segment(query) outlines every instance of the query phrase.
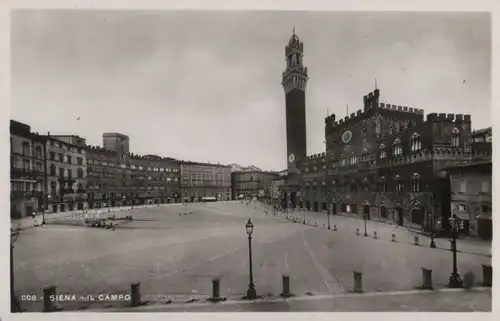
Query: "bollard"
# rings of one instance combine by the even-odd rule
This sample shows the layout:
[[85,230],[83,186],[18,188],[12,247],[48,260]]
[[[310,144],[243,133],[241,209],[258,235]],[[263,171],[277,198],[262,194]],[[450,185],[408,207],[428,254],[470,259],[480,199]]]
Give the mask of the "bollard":
[[427,290],[433,290],[432,279],[432,270],[428,269],[422,268],[422,275],[423,279],[421,288]]
[[216,278],[212,279],[213,294],[211,300],[212,301],[218,301],[221,299],[220,294],[220,279]]
[[396,235],[394,232],[392,235],[392,242],[396,242]]
[[333,230],[333,231],[337,231],[337,228],[335,224]]
[[54,299],[56,295],[56,286],[49,286],[43,289],[44,296],[43,297],[44,306],[43,304],[43,312],[53,312],[58,310],[57,306],[55,305],[55,301]]
[[486,287],[492,287],[492,266],[490,265],[482,265],[483,275],[483,281],[482,285]]
[[363,292],[362,285],[362,274],[361,272],[353,271],[354,277],[354,287],[353,292],[357,293],[361,293]]
[[141,304],[140,295],[140,283],[138,282],[139,283],[134,283],[130,284],[131,297],[131,301],[130,302],[131,306],[138,306]]
[[374,231],[374,239],[378,239],[377,232],[378,231]]
[[416,235],[414,237],[414,245],[418,246],[419,244],[419,237],[420,236]]
[[359,235],[359,228],[357,228],[356,231],[356,235]]
[[283,290],[281,294],[279,295],[282,297],[290,297],[294,295],[290,292],[290,277],[287,275],[282,275],[282,284]]

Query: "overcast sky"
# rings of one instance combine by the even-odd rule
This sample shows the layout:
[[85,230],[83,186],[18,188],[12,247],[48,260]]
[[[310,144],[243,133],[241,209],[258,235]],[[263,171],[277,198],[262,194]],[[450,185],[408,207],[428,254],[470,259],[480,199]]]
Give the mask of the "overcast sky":
[[267,170],[280,170],[286,168],[285,103],[281,74],[285,67],[284,50],[294,27],[304,46],[304,64],[308,67],[309,79],[306,95],[308,154],[324,151],[324,119],[328,110],[339,118],[346,116],[346,104],[351,112],[362,108],[362,96],[373,90],[376,77],[382,102],[424,109],[426,114],[432,112],[472,114],[473,129],[491,126],[490,95],[490,19],[488,14],[440,13],[288,12],[84,11],[62,11],[16,11],[11,16],[11,107],[12,118],[32,126],[32,130],[42,133],[73,133],[85,137],[90,145],[102,145],[102,132],[117,132],[129,135],[132,153],[153,154],[187,160],[226,163],[253,164]]

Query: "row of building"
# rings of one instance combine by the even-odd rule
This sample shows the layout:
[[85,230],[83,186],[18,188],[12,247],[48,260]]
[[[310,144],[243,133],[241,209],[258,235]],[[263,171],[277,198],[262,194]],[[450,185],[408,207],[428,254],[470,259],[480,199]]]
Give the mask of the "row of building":
[[[192,202],[207,198],[221,200],[229,200],[232,196],[232,182],[239,172],[247,174],[251,171],[261,171],[255,167],[243,168],[236,166],[185,161],[153,155],[140,156],[130,152],[130,141],[128,136],[117,133],[104,133],[102,147],[87,145],[84,138],[74,135],[42,135],[32,132],[29,125],[12,120],[10,124],[11,186],[11,217],[17,218],[43,211],[48,213],[127,205],[156,204],[187,201]],[[256,194],[251,188],[238,188],[235,193]],[[235,173],[232,178],[231,171]]]
[[308,77],[308,70],[303,64],[303,44],[294,33],[285,49],[286,63],[282,84],[285,92],[287,131],[287,172],[278,184],[283,207],[305,207],[314,211],[327,211],[355,215],[363,218],[389,222],[410,228],[428,231],[438,229],[444,231],[449,230],[449,218],[454,214],[461,219],[463,233],[491,238],[492,229],[491,212],[491,161],[492,157],[491,128],[472,131],[471,115],[435,113],[424,116],[424,110],[379,102],[380,92],[377,88],[363,98],[361,109],[338,120],[334,114],[325,118],[325,152],[308,156],[306,146],[305,93]]

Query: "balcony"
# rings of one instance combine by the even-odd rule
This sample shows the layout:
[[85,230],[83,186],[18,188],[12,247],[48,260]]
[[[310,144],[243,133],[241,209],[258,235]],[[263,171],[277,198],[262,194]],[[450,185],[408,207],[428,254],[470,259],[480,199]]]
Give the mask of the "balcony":
[[43,169],[37,169],[21,168],[11,167],[11,177],[20,176],[28,176],[35,177],[44,175],[44,173]]

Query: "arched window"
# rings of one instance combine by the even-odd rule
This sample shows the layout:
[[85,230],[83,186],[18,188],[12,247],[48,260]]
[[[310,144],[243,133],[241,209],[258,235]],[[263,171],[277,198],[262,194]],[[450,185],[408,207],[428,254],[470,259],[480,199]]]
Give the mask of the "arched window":
[[376,117],[375,122],[375,130],[376,134],[380,134],[381,130],[381,122],[379,117]]
[[402,194],[404,189],[404,185],[402,180],[400,176],[398,175],[396,175],[394,179],[395,183],[395,191],[398,196]]
[[341,166],[345,166],[346,164],[346,160],[344,155],[342,153],[341,158]]
[[422,148],[421,137],[418,133],[414,133],[411,137],[410,139],[411,151],[417,151],[421,149]]
[[393,144],[393,156],[401,156],[402,154],[402,145],[400,139],[396,139]]
[[43,149],[39,146],[35,147],[35,156],[40,159],[43,159],[42,150]]
[[357,181],[354,179],[353,178],[350,182],[350,188],[351,192],[357,192],[358,190],[357,185]]
[[51,164],[50,167],[50,175],[53,176],[57,176],[56,170],[56,166],[53,164]]
[[387,190],[388,192],[386,179],[383,175],[381,178],[380,176],[379,183],[379,191],[382,192],[387,192]]
[[421,186],[421,178],[419,174],[418,173],[414,173],[411,178],[410,180],[411,182],[411,188],[412,192],[420,192]]
[[362,162],[367,162],[368,160],[368,153],[367,149],[364,149],[362,155]]
[[451,137],[451,144],[453,147],[457,147],[460,146],[461,136],[460,131],[455,127],[452,132]]
[[352,152],[350,163],[352,164],[356,164],[357,162],[357,156],[353,153]]
[[53,181],[51,183],[51,192],[52,194],[56,194],[57,192],[57,183]]
[[362,182],[362,186],[364,191],[367,192],[369,191],[370,187],[370,182],[367,177],[365,177]]
[[30,144],[27,142],[23,142],[22,145],[22,155],[26,156],[30,156]]
[[386,150],[386,146],[383,144],[381,144],[380,147],[380,159],[385,159],[387,157]]
[[411,187],[411,191],[414,192],[420,192],[420,175],[419,175],[416,173],[414,173],[410,179]]

